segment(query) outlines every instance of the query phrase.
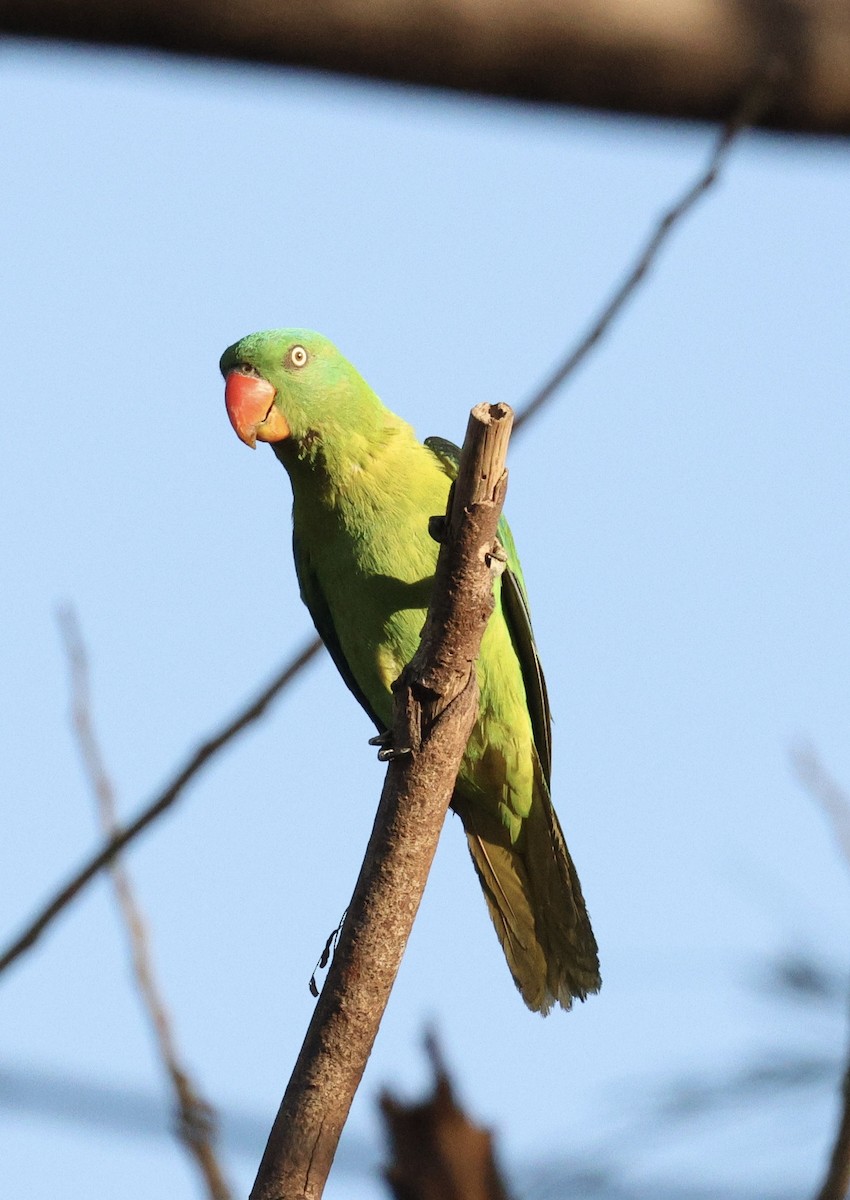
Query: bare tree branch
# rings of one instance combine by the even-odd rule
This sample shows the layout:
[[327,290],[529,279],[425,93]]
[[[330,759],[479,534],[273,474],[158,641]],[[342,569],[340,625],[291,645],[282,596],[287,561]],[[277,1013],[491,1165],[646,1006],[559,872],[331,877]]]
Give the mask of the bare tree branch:
[[481,638],[493,607],[496,531],[507,481],[504,463],[512,416],[508,405],[479,405],[471,413],[457,481],[450,496],[429,610],[419,649],[395,686],[393,745],[404,752],[391,760],[370,840],[333,961],[270,1135],[251,1196],[252,1200],[316,1200],[321,1196],[340,1135],[373,1044],[419,904],[478,705],[475,665]]
[[261,716],[280,692],[316,655],[321,648],[321,641],[314,639],[304,646],[255,699],[231,721],[199,747],[167,787],[152,800],[130,824],[118,829],[105,845],[76,872],[71,877],[44,906],[20,935],[0,956],[0,973],[5,970],[22,954],[33,946],[44,931],[77,894],[133,840],[155,820],[175,803],[186,787],[198,773],[222,748]]
[[311,68],[379,79],[532,101],[683,119],[722,120],[768,63],[783,84],[771,108],[759,117],[766,126],[782,130],[850,134],[850,3],[846,0],[701,0],[544,0],[403,0],[324,0],[318,13],[314,0],[257,0],[239,5],[223,0],[25,0],[0,0],[0,30],[19,35],[169,51],[180,54]]
[[[180,1061],[170,1019],[160,995],[154,973],[147,930],[128,875],[117,857],[109,866],[119,909],[130,941],[134,973],[143,1004],[152,1025],[160,1058],[171,1083],[177,1116],[176,1132],[199,1170],[210,1200],[231,1200],[232,1195],[215,1152],[216,1116],[212,1106],[200,1096],[190,1076]],[[111,838],[118,829],[114,789],[105,767],[94,730],[91,713],[88,661],[77,619],[73,609],[65,608],[59,612],[59,623],[64,638],[71,676],[73,724],[88,778],[97,801],[100,821],[106,835]]]
[[706,167],[675,203],[664,212],[634,263],[588,330],[532,398],[517,414],[514,427],[517,432],[550,400],[553,395],[576,370],[602,337],[609,332],[613,323],[654,264],[663,246],[675,228],[717,180],[732,146],[743,130],[752,124],[769,104],[773,87],[768,78],[754,83],[722,130]]

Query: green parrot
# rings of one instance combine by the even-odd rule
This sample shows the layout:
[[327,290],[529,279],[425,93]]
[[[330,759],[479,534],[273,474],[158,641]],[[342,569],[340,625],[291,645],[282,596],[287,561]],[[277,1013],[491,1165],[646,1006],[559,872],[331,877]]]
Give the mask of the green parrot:
[[[420,443],[409,425],[386,408],[356,370],[324,336],[302,329],[283,329],[250,334],[227,349],[220,360],[229,417],[238,436],[252,448],[258,440],[269,442],[289,475],[293,492],[294,555],[301,596],[343,680],[382,733],[392,727],[392,685],[417,649],[432,586],[438,546],[428,532],[429,517],[444,513],[460,451],[440,438]],[[550,798],[551,746],[550,715],[545,684],[532,633],[524,583],[512,536],[503,518],[498,531],[507,555],[507,567],[495,584],[495,608],[484,635],[477,666],[480,700],[479,716],[470,736],[451,803],[463,824],[472,858],[511,973],[528,1007],[545,1015],[556,1001],[565,1008],[600,988],[597,948],[574,867]]]

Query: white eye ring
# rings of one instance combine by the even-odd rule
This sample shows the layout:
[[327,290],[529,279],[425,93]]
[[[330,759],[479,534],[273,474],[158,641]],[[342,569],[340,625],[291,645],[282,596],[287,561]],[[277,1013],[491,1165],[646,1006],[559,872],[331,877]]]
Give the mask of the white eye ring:
[[300,368],[306,365],[308,358],[308,354],[305,348],[301,345],[295,345],[290,350],[288,355],[289,363],[292,367]]

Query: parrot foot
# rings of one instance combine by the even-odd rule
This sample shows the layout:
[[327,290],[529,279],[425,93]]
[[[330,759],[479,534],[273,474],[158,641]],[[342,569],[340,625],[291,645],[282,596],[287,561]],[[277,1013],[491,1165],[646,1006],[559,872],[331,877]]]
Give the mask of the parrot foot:
[[505,569],[508,561],[506,552],[500,543],[496,541],[491,551],[487,554],[486,559],[487,565],[494,575],[501,575]]
[[403,748],[396,748],[392,743],[393,734],[389,729],[367,740],[369,745],[379,747],[377,758],[380,762],[389,762],[408,755],[412,752],[409,747]]
[[413,752],[410,747],[398,748],[391,746],[387,746],[380,749],[377,756],[380,762],[391,762],[409,755]]

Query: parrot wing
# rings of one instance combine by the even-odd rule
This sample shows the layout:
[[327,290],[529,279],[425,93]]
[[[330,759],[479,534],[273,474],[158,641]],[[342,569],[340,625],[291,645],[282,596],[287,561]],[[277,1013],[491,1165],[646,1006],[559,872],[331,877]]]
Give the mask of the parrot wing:
[[293,552],[301,597],[309,612],[318,633],[346,685],[381,733],[384,732],[384,723],[378,718],[350,668],[337,635],[329,605],[307,554],[297,536],[293,533]]
[[[498,527],[498,536],[507,556],[507,565],[501,577],[501,597],[503,610],[520,666],[530,714],[535,745],[548,787],[551,781],[551,715],[546,684],[532,629],[527,593],[514,540],[506,519],[502,515]],[[424,443],[439,460],[446,474],[454,481],[457,477],[460,454],[460,449],[450,441],[437,437],[429,437]]]

